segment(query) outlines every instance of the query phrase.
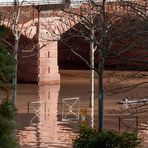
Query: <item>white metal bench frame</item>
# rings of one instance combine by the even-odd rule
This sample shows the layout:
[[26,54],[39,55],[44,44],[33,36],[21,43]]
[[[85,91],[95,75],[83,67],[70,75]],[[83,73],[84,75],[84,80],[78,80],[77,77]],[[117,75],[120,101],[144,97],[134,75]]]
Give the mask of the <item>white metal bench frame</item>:
[[[79,120],[79,105],[80,107],[79,97],[73,97],[71,98],[66,98],[62,99],[62,121],[68,121]],[[69,116],[70,114],[74,116],[76,118],[68,118],[68,114]],[[77,105],[77,112],[74,112],[73,110],[76,105]],[[65,112],[65,108],[67,107],[68,108],[68,112]],[[72,104],[69,104],[68,101],[73,101]]]

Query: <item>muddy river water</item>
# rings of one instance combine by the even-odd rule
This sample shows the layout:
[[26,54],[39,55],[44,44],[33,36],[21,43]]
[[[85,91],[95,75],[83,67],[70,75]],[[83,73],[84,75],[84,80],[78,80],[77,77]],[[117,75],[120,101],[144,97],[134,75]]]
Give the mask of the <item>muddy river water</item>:
[[[95,104],[93,110],[90,106],[90,100],[89,75],[89,71],[71,70],[60,70],[61,76],[61,85],[51,85],[39,86],[36,84],[18,84],[17,89],[17,99],[16,103],[18,111],[17,116],[17,135],[19,139],[22,148],[71,148],[72,146],[73,139],[80,126],[84,122],[90,126],[96,128],[98,127],[98,98],[97,76],[95,76]],[[109,129],[119,131],[119,118],[125,115],[129,111],[126,111],[122,115],[122,111],[133,107],[116,103],[126,97],[133,99],[141,99],[148,96],[148,83],[144,83],[148,81],[147,72],[144,73],[145,77],[141,78],[142,74],[131,79],[125,80],[125,76],[129,76],[132,72],[119,72],[116,74],[110,71],[106,71],[104,79],[105,88],[104,115],[105,113],[104,121],[104,125],[105,129]],[[146,111],[148,110],[148,105],[144,105],[144,112],[140,112],[143,108],[138,110],[133,116],[133,117],[124,121],[120,121],[120,131],[133,130],[138,127],[145,139],[143,147],[147,147],[148,139],[148,115]],[[136,85],[141,82],[144,85]],[[120,88],[122,87],[126,88],[123,90]],[[137,110],[134,105],[135,108],[130,110]],[[135,87],[130,87],[133,85]],[[4,96],[2,94],[1,98]],[[117,77],[119,78],[117,81]]]

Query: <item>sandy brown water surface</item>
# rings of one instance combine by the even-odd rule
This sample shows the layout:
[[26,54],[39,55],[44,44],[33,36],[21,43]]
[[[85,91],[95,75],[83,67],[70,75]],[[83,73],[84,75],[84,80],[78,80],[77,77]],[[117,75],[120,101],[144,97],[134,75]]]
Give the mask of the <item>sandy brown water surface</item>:
[[[75,133],[79,128],[82,122],[82,110],[85,110],[85,121],[89,126],[93,126],[94,128],[98,128],[98,98],[97,76],[95,76],[95,95],[94,116],[93,116],[89,98],[90,94],[89,81],[89,71],[71,70],[60,70],[61,76],[61,85],[43,86],[39,86],[35,84],[18,84],[17,89],[17,100],[16,105],[18,110],[17,119],[17,135],[20,141],[21,148],[71,148],[73,139],[75,137]],[[144,83],[148,81],[147,73],[145,72],[135,75],[136,72],[118,72],[106,71],[104,77],[105,91],[105,95],[104,128],[119,131],[119,117],[121,117],[128,112],[122,114],[121,111],[122,111],[132,107],[116,103],[123,98],[128,97],[132,99],[140,99],[148,97],[148,83]],[[147,147],[148,139],[148,114],[147,116],[148,105],[144,105],[146,111],[143,112],[138,112],[132,116],[138,116],[138,128],[143,129],[139,131],[145,139],[143,147]],[[121,125],[121,131],[130,130],[132,131],[136,126],[135,118],[125,121],[128,127]],[[5,95],[3,93],[0,98],[2,99]],[[131,73],[134,78],[131,79]],[[126,89],[121,89],[122,86]],[[141,83],[143,85],[136,85]],[[124,80],[128,77],[128,80]],[[134,88],[132,87],[134,84]],[[71,99],[64,99],[69,98]]]

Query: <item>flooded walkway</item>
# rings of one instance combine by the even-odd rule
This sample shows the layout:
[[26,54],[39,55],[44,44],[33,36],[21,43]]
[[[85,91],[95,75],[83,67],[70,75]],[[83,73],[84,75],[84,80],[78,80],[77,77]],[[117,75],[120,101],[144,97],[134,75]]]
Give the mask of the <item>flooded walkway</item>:
[[[97,91],[98,93],[97,86],[98,82],[96,77],[95,85],[95,97],[94,116],[92,110],[89,106],[90,101],[89,98],[90,94],[89,93],[89,71],[76,71],[73,70],[69,71],[61,71],[61,85],[45,86],[39,86],[35,84],[18,84],[17,91],[17,107],[18,111],[17,118],[17,135],[19,139],[21,148],[72,148],[72,143],[75,136],[80,126],[82,121],[81,114],[81,110],[86,110],[86,121],[89,126],[94,126],[94,128],[98,128],[98,112],[97,110],[98,106]],[[140,97],[144,95],[148,92],[147,86],[141,86],[143,87],[136,88],[126,92],[121,92],[113,95],[108,93],[105,94],[105,129],[109,129],[119,131],[119,116],[113,113],[112,110],[119,110],[125,107],[123,105],[116,103],[123,98],[127,96],[132,98],[136,96],[136,93],[142,95]],[[140,125],[145,123],[147,128],[148,115],[146,113],[138,115],[138,124]],[[104,78],[106,90],[109,86],[108,85],[109,81],[108,76]],[[142,132],[148,137],[148,130],[146,127]],[[130,81],[127,83],[135,83],[135,81]],[[148,141],[145,140],[146,148]],[[110,78],[112,76],[109,74]]]
[[[61,85],[43,86],[38,86],[34,84],[18,84],[17,105],[18,111],[17,120],[18,126],[17,134],[19,138],[20,142],[22,148],[71,148],[73,140],[79,128],[81,123],[80,116],[80,108],[84,108],[87,109],[87,114],[89,114],[90,107],[89,106],[89,85],[88,74],[84,75],[82,74],[79,78],[78,76],[79,72],[74,73],[64,73],[61,77]],[[89,120],[89,117],[86,118]]]
[[[65,148],[71,148],[72,146],[72,138],[73,140],[75,134],[74,133],[75,128],[78,127],[79,121],[79,120],[74,118],[72,122],[71,120],[68,122],[62,121],[62,103],[59,97],[60,86],[59,85],[51,86],[41,86],[39,87],[35,85],[31,85],[27,86],[32,88],[30,89],[26,89],[25,96],[26,94],[26,98],[22,98],[20,102],[18,99],[18,117],[17,115],[18,130],[17,134],[20,140],[21,146],[23,148],[57,148],[55,147],[60,148],[58,147]],[[24,88],[20,85],[18,89],[19,90],[23,89]],[[24,93],[20,93],[20,95],[22,94]],[[69,109],[68,107],[67,105],[67,109]],[[69,110],[67,110],[68,114]]]

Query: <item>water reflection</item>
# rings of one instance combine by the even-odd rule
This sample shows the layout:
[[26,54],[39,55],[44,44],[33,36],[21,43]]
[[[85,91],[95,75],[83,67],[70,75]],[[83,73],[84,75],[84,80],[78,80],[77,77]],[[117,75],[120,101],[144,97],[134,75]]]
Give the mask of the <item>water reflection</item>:
[[[44,121],[46,121],[46,111],[47,101],[41,100],[38,101],[32,101],[27,103],[28,105],[28,123],[29,121],[31,126],[32,125],[36,123],[37,122],[33,122],[37,119],[40,121],[38,123],[42,123]],[[32,116],[30,120],[30,111],[31,109],[33,113],[33,118]],[[44,116],[44,120],[41,122],[40,122],[41,117],[42,119]]]
[[32,100],[28,102],[26,102],[26,106],[28,107],[28,115],[29,121],[27,125],[24,129],[20,130],[18,130],[18,135],[20,140],[21,146],[21,148],[27,148],[31,147],[31,148],[35,147],[39,148],[42,147],[47,148],[58,147],[63,148],[61,147],[70,148],[72,143],[72,138],[74,134],[71,129],[68,125],[67,123],[62,123],[60,119],[61,117],[60,113],[59,112],[59,106],[57,105],[61,104],[58,102],[60,85],[55,85],[53,86],[39,86],[38,89],[38,100],[32,98]]

